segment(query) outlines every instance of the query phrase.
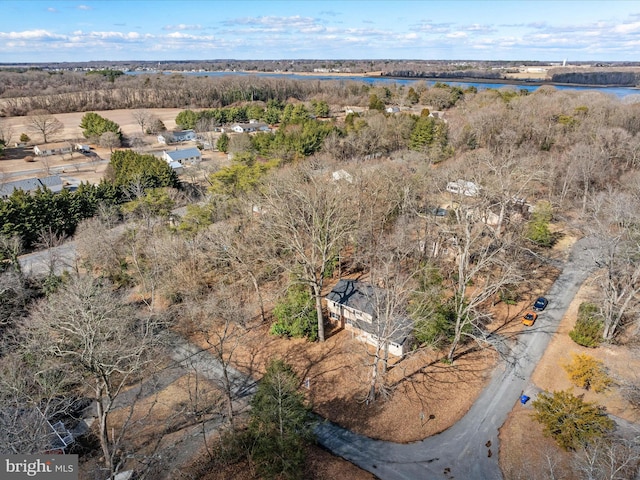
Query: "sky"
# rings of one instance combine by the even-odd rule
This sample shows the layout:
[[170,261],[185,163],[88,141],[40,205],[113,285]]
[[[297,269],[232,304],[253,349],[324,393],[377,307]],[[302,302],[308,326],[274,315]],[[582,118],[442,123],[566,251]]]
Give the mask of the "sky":
[[195,60],[236,59],[240,60],[301,59],[531,60],[546,61],[640,61],[640,0],[495,1],[475,0],[322,0],[273,1],[269,0],[153,0],[50,1],[34,0],[0,0],[0,63],[130,60]]

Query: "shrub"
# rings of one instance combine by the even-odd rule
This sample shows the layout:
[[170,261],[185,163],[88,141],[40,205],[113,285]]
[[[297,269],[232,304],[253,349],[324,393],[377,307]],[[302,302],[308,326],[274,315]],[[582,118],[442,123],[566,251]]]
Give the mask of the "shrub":
[[583,401],[582,396],[576,396],[567,391],[557,391],[552,393],[542,392],[532,404],[535,411],[533,415],[536,421],[543,425],[545,435],[551,436],[564,450],[574,450],[588,442],[604,436],[615,428],[615,423],[606,414],[603,407]]
[[307,338],[311,341],[315,341],[318,335],[317,324],[317,320],[314,300],[307,289],[297,286],[289,289],[285,298],[274,307],[273,314],[277,321],[271,326],[270,333],[274,335],[298,338]]
[[551,203],[545,201],[541,201],[536,206],[530,222],[528,223],[526,236],[531,241],[542,247],[551,247],[554,242],[554,236],[550,230],[549,225],[553,216]]
[[563,367],[569,376],[570,380],[577,386],[587,390],[591,389],[596,392],[601,392],[607,389],[613,381],[607,374],[604,366],[602,362],[589,355],[583,354],[577,354],[573,353],[571,361],[564,364]]
[[[427,307],[419,303],[412,306],[412,317],[416,319],[414,334],[416,341],[421,344],[431,346],[435,348],[440,348],[452,342],[455,336],[456,310],[456,306],[454,300],[450,300],[445,303],[439,305],[432,311]],[[463,327],[463,333],[470,333],[473,327],[468,321]],[[461,342],[465,342],[468,337],[463,335]]]
[[584,302],[580,305],[578,312],[578,317],[575,326],[569,333],[570,338],[579,345],[592,348],[597,347],[602,339],[603,331],[603,322],[597,317],[598,313],[598,306],[592,303]]

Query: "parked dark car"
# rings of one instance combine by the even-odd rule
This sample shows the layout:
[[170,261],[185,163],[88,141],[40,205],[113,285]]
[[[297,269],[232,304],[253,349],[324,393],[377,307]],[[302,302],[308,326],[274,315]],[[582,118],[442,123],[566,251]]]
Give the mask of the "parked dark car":
[[544,297],[538,297],[536,301],[535,301],[533,305],[533,309],[536,311],[542,311],[546,308],[548,304],[548,300]]

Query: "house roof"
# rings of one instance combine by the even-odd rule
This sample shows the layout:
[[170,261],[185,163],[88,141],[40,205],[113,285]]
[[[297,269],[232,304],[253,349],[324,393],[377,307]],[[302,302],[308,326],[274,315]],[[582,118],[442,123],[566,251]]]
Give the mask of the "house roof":
[[195,157],[202,157],[199,149],[195,147],[180,150],[170,151],[165,152],[168,157],[173,161],[178,161]]
[[189,130],[184,130],[174,131],[170,133],[176,137],[178,137],[192,135],[192,134],[195,135],[195,131],[191,129],[187,129]]
[[[366,313],[372,317],[372,322],[361,320],[356,321],[357,327],[366,332],[375,335],[379,335],[379,326],[377,322],[377,316],[374,302],[376,298],[380,301],[384,301],[385,291],[375,287],[367,283],[351,280],[341,279],[326,297],[329,300],[358,311]],[[402,345],[410,334],[413,328],[413,322],[409,317],[403,316],[399,316],[394,322],[392,328],[388,332],[390,341]]]
[[259,122],[252,122],[248,123],[233,123],[232,128],[240,127],[244,130],[250,129],[251,130],[258,130],[266,128],[269,126],[265,123]]
[[54,143],[49,143],[38,145],[37,146],[38,149],[42,151],[49,150],[63,149],[68,148],[72,148],[71,144],[68,142],[58,142]]
[[0,197],[10,196],[15,190],[22,190],[25,192],[29,192],[36,191],[38,188],[45,187],[54,192],[62,191],[63,185],[62,178],[56,175],[42,178],[33,178],[8,182],[0,184]]
[[373,286],[367,283],[350,280],[341,279],[331,291],[326,298],[334,302],[374,316],[375,312],[374,306],[372,300],[375,294]]

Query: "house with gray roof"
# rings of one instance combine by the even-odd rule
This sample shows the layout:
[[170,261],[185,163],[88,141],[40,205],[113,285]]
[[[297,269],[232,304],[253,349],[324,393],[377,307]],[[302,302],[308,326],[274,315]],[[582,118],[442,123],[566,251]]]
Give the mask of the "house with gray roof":
[[17,180],[8,182],[0,183],[0,198],[5,199],[12,195],[15,190],[21,190],[27,193],[35,192],[39,188],[46,188],[55,193],[59,193],[63,188],[63,182],[60,176],[55,175],[42,178],[32,178],[21,180]]
[[199,149],[195,147],[185,149],[169,151],[163,151],[162,158],[169,163],[176,162],[182,165],[196,165],[200,163],[202,159],[202,155]]
[[383,289],[375,287],[367,283],[353,280],[341,279],[325,298],[330,320],[333,324],[352,332],[357,339],[377,347],[382,342],[388,343],[389,353],[396,356],[403,356],[410,348],[413,323],[411,319],[399,312],[390,318],[380,318],[377,312],[384,312],[387,300],[387,292]]
[[188,130],[184,130],[168,132],[165,132],[157,136],[158,142],[162,144],[177,143],[187,141],[191,141],[196,139],[196,132],[190,129]]
[[73,152],[73,148],[70,142],[58,142],[56,143],[50,143],[38,145],[34,146],[34,154],[38,156],[60,155]]
[[263,132],[267,132],[271,131],[270,127],[265,123],[253,121],[247,123],[235,123],[229,127],[225,127],[223,131],[229,131],[237,133],[246,133]]

